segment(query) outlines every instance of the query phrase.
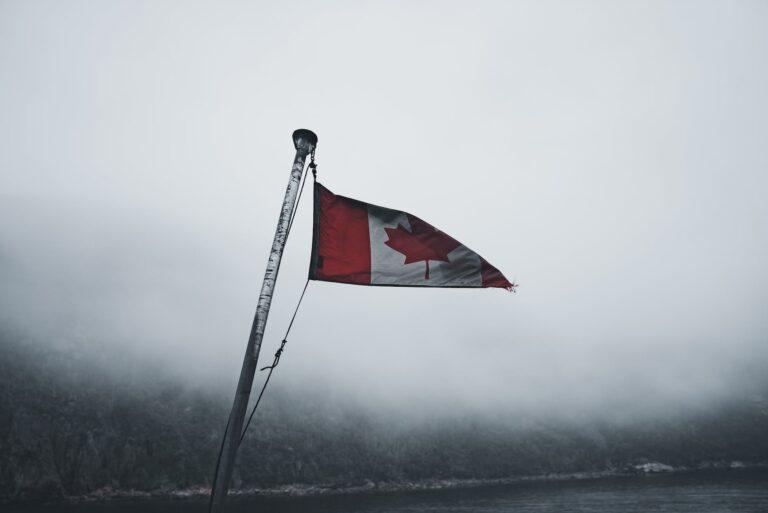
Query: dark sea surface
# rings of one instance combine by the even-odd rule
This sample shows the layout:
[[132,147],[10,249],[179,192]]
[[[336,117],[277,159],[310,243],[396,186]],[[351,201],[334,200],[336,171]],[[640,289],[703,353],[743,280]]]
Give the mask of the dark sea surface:
[[[312,497],[253,497],[230,500],[228,511],[234,513],[272,512],[277,513],[400,513],[433,512],[459,513],[556,512],[632,513],[661,512],[722,513],[731,512],[768,513],[768,471],[732,471],[723,473],[651,476],[553,482],[532,482],[477,488]],[[99,513],[135,513],[184,512],[194,513],[207,511],[207,503],[201,499],[148,500],[122,500],[77,504],[6,506],[1,509],[10,513],[21,512],[61,513],[76,512]]]

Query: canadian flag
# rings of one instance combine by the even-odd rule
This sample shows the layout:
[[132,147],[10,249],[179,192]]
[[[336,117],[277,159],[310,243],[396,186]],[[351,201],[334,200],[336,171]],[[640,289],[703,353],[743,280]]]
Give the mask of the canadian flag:
[[334,194],[316,181],[314,187],[314,219],[313,242],[309,279],[362,285],[478,288],[485,287],[504,288],[511,291],[516,285],[510,282],[494,267],[479,255],[448,235],[417,217],[405,212],[377,206]]

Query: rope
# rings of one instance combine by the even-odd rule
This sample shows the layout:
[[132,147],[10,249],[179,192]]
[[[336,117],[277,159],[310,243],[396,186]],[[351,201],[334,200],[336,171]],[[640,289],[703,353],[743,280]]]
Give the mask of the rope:
[[[306,183],[306,173],[303,173],[302,178],[300,189],[295,203],[289,219],[289,223],[287,233],[289,233],[292,227],[298,207],[299,206],[305,183]],[[314,161],[314,149],[311,155],[311,161],[308,167],[312,169],[313,176],[316,176],[315,171],[316,165]],[[287,246],[287,239],[286,244]]]
[[211,487],[211,492],[209,502],[209,513],[212,511],[213,507],[214,495],[214,491],[216,487],[217,480],[222,456],[225,444],[227,433],[228,433],[231,419],[229,416],[222,439],[220,447],[217,458],[215,469],[214,476]]
[[[295,320],[310,281],[308,278],[305,284],[280,346],[274,356],[272,365],[266,366],[260,369],[262,371],[269,369],[268,374],[241,434],[239,444],[241,444],[251,423],[257,408],[258,407],[268,385],[273,372],[278,365],[286,344],[288,336]],[[291,229],[306,181],[306,174],[303,174],[300,190],[289,221],[288,232]],[[315,162],[315,150],[313,149],[310,156],[310,162],[308,166],[311,171],[313,176],[313,180],[316,180],[317,174],[316,170],[317,166]]]
[[241,435],[240,442],[241,444],[251,423],[257,408],[269,383],[271,377],[274,370],[278,365],[286,344],[287,343],[287,339],[309,284],[309,279],[307,279],[287,329],[280,346],[274,356],[273,363],[260,369],[262,371],[269,369],[269,371],[266,378]]
[[[263,371],[269,369],[268,374],[241,434],[239,445],[243,441],[257,409],[268,385],[274,370],[278,365],[286,344],[287,339],[296,317],[309,284],[309,277],[304,286],[280,346],[274,356],[272,365],[263,367],[259,370]],[[302,177],[300,189],[289,220],[288,230],[289,232],[295,219],[295,217],[307,179],[306,172]],[[307,167],[312,171],[313,177],[316,181],[316,174],[315,151],[314,148],[310,155],[310,162]]]
[[[262,368],[261,370],[269,369],[269,372],[241,435],[238,446],[241,444],[251,423],[252,419],[266,389],[274,369],[278,364],[286,343],[287,343],[287,337],[291,329],[306,291],[309,283],[309,279],[307,279],[298,302],[280,346],[275,355],[272,365]],[[231,418],[228,419],[218,454],[211,489],[208,512],[211,513],[213,508],[214,496],[222,456],[227,435],[229,430]],[[306,172],[301,176],[301,184],[297,198],[290,215],[287,233],[291,230],[301,198],[306,180]],[[311,153],[311,160],[309,166],[313,175],[313,179],[316,179],[315,148]]]

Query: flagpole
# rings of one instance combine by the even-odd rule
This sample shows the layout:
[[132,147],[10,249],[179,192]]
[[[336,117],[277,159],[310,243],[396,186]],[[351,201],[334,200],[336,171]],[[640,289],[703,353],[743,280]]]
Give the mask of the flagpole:
[[297,196],[306,158],[316,148],[317,136],[311,130],[299,129],[293,133],[293,140],[296,152],[289,182],[287,187],[266,269],[256,310],[227,427],[222,444],[221,453],[211,493],[211,512],[222,513],[231,478],[242,431],[259,354],[283,251],[289,232],[290,220]]

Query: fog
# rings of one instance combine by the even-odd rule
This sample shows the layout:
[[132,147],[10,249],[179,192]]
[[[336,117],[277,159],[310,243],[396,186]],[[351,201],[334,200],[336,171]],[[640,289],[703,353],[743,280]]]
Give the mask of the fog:
[[[238,373],[293,156],[290,132],[303,126],[318,133],[318,179],[335,193],[414,213],[468,245],[521,285],[516,295],[499,290],[433,290],[363,287],[311,282],[274,380],[279,386],[330,394],[385,411],[596,413],[673,409],[749,393],[768,371],[768,5],[764,2],[429,2],[5,2],[0,3],[0,310],[1,323],[45,344],[109,355],[119,367],[126,357],[145,361],[187,381],[231,393]],[[260,361],[272,360],[306,278],[311,242],[311,194],[305,190],[281,268]]]

